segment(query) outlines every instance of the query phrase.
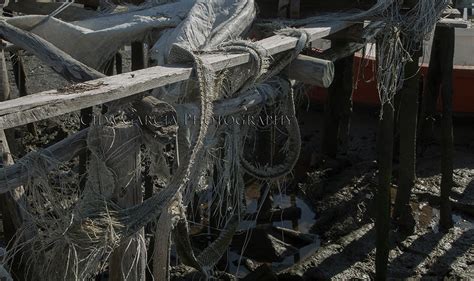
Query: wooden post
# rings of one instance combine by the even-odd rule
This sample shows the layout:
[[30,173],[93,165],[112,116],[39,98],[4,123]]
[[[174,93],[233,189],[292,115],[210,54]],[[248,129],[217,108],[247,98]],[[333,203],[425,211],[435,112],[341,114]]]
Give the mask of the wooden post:
[[123,63],[122,54],[118,51],[115,56],[115,61],[116,73],[118,74],[122,74],[123,72]]
[[144,46],[143,42],[132,42],[131,45],[131,57],[132,61],[131,70],[133,71],[145,68],[147,67],[145,49],[144,51]]
[[[19,52],[12,52],[11,54],[11,58],[14,76],[15,78],[15,83],[18,89],[20,98],[28,95],[26,85],[26,73],[24,67],[23,59],[21,55],[18,53],[22,51],[17,51]],[[31,124],[27,124],[27,129],[33,136],[37,136],[37,132],[36,127],[34,123],[29,123]]]
[[[25,219],[25,215],[24,210],[21,209],[21,206],[26,207],[23,196],[24,190],[21,185],[11,192],[4,194],[0,194],[0,208],[3,214],[4,231],[7,242],[13,238],[16,232],[21,226]],[[0,96],[0,102],[10,98],[10,89],[5,57],[3,49],[0,53],[0,66],[1,76],[0,76],[2,92]],[[13,160],[8,143],[7,137],[4,130],[0,130],[0,162],[1,166],[13,165]]]
[[443,106],[442,123],[442,158],[441,167],[442,171],[441,190],[440,225],[445,231],[453,226],[450,197],[451,191],[453,184],[453,162],[454,144],[453,135],[452,112],[453,86],[452,86],[454,46],[455,38],[455,31],[453,27],[436,27],[435,37],[439,38],[436,44],[440,44],[440,62],[442,71],[441,78],[441,94]]
[[382,118],[379,123],[379,128],[377,141],[379,174],[379,181],[375,199],[376,201],[376,220],[375,224],[376,232],[376,280],[386,280],[387,274],[387,268],[389,249],[390,210],[390,194],[392,171],[393,149],[393,136],[394,110],[391,104],[387,103],[383,105]]
[[[79,157],[78,169],[79,175],[79,186],[81,190],[84,190],[87,179],[87,164],[89,155],[89,151],[88,149],[84,149],[84,150],[80,152]],[[88,107],[80,110],[80,130],[83,130],[89,127],[89,126],[92,121],[92,117],[93,109],[92,107]]]
[[328,90],[328,96],[325,105],[325,115],[323,128],[322,147],[322,153],[328,157],[335,158],[338,150],[338,143],[342,143],[344,151],[347,149],[349,125],[350,123],[350,116],[352,112],[352,87],[353,83],[352,79],[353,71],[353,55],[351,55],[335,62],[335,71],[334,80]]
[[453,152],[454,148],[453,139],[452,116],[452,97],[453,93],[452,84],[452,79],[454,48],[454,28],[448,25],[442,26],[438,25],[435,30],[431,52],[429,67],[426,84],[426,92],[423,99],[422,117],[420,127],[420,137],[423,142],[432,138],[433,132],[433,117],[436,113],[436,106],[440,92],[443,104],[441,145],[442,149],[441,172],[442,173],[441,190],[440,225],[442,229],[446,230],[452,227],[450,195],[453,183]]
[[[96,139],[91,140],[89,135],[88,145],[93,153],[91,155],[91,161],[96,161],[94,158],[101,157],[98,161],[104,161],[107,168],[115,174],[114,183],[114,190],[100,190],[106,197],[111,196],[121,208],[128,208],[140,203],[143,201],[140,176],[140,158],[139,154],[140,146],[140,142],[136,139],[139,134],[139,129],[131,124],[121,124],[113,127],[104,126],[96,129],[101,131],[95,133]],[[143,229],[130,238],[124,240],[118,248],[112,252],[109,261],[109,280],[113,281],[132,280],[142,281],[145,277],[145,269],[146,253]],[[94,151],[105,147],[109,155],[101,155],[97,156]],[[113,155],[123,155],[119,158],[113,159]],[[95,188],[93,186],[87,187],[85,188]]]
[[[0,194],[0,211],[2,214],[3,227],[5,239],[7,243],[13,240],[17,232],[28,219],[28,215],[26,212],[27,205],[24,196],[24,189],[22,185],[9,192],[4,194]],[[3,49],[0,52],[0,72],[1,70],[0,80],[2,92],[0,96],[0,102],[10,98],[10,89],[5,57]],[[0,129],[0,168],[14,164],[12,156],[9,147],[7,137],[4,131]],[[11,271],[18,280],[26,280],[24,264],[20,258],[16,258]],[[33,232],[28,231],[23,234],[22,240],[24,241],[33,237]]]
[[416,136],[418,108],[419,79],[420,75],[419,70],[419,60],[420,54],[417,52],[412,55],[412,61],[407,63],[405,67],[405,80],[403,88],[398,95],[400,96],[399,119],[398,123],[400,135],[400,141],[399,160],[400,164],[399,173],[399,180],[394,211],[394,217],[397,221],[398,225],[405,231],[411,233],[414,229],[415,223],[409,202],[412,190],[415,184],[416,170]]

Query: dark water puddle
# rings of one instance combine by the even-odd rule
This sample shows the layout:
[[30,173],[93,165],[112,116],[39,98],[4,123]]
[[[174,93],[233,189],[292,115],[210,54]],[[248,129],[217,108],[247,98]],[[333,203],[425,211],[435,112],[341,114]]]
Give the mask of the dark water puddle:
[[[415,219],[417,219],[419,226],[423,228],[431,228],[435,233],[439,233],[439,221],[440,213],[439,209],[431,206],[427,203],[423,202],[423,203],[416,204],[412,205],[412,206],[415,211]],[[457,214],[453,214],[452,217],[454,226],[459,228],[463,230],[470,230],[474,229],[474,221],[465,218]]]

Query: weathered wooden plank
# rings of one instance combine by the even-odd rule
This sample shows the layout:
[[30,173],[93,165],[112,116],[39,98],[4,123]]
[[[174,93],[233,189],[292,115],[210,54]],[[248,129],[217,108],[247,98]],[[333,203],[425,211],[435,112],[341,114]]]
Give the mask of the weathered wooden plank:
[[[78,154],[82,150],[86,148],[86,139],[89,129],[85,129],[47,148],[41,150],[36,153],[50,157],[52,160],[46,168],[49,170],[55,169],[59,163],[65,162],[70,160]],[[28,182],[29,172],[22,164],[18,162],[10,166],[0,169],[2,173],[0,177],[0,193],[3,193],[25,184]],[[30,152],[31,154],[36,152]]]
[[[110,77],[106,77],[62,89],[43,92],[0,103],[0,128],[10,128],[76,111],[88,107],[128,97],[149,90],[189,79],[192,72],[191,66],[158,66]],[[205,55],[203,59],[204,63],[210,63],[214,70],[218,71],[235,66],[245,64],[250,62],[249,54],[244,53],[240,54],[213,54]],[[294,37],[276,35],[257,42],[263,47],[266,48],[271,55],[290,50],[296,47],[298,39]],[[329,26],[309,27],[304,29],[310,36],[311,41],[321,38],[351,25],[347,23],[335,22]],[[76,71],[75,75],[82,79],[84,75],[95,75],[96,71],[91,70],[83,66],[79,68],[73,65]],[[60,72],[69,71],[62,65],[57,65]],[[48,45],[35,39],[34,41],[43,45]]]
[[304,83],[317,86],[326,88],[330,86],[333,80],[334,76],[334,65],[332,61],[325,60],[303,55],[299,55],[290,65],[287,70],[288,76],[292,79],[300,81]]
[[438,21],[437,26],[447,27],[464,28],[468,28],[469,24],[469,22],[462,19],[457,19],[443,18]]
[[69,87],[57,90],[48,91],[0,103],[0,128],[9,128],[57,116],[92,106],[131,96],[148,90],[188,79],[190,78],[192,69],[184,67],[166,67],[158,66],[147,69],[119,75],[103,78],[88,82],[76,84]]

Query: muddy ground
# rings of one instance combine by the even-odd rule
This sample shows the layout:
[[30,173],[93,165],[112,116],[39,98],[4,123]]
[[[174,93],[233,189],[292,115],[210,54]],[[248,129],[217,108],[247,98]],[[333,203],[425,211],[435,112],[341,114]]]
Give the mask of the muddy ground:
[[[311,257],[287,271],[288,276],[298,272],[312,277],[306,280],[327,279],[374,278],[375,239],[373,226],[374,208],[374,197],[377,180],[377,170],[375,160],[375,152],[376,128],[379,112],[373,109],[361,108],[356,105],[352,120],[351,138],[347,155],[339,155],[336,162],[320,164],[310,173],[305,183],[300,185],[303,196],[314,209],[317,217],[312,231],[319,234],[322,241],[322,247]],[[474,119],[465,116],[454,120],[455,149],[454,162],[454,175],[455,185],[451,199],[455,201],[453,218],[456,226],[447,233],[440,232],[438,228],[439,213],[437,204],[440,190],[440,147],[438,138],[428,146],[421,148],[417,161],[417,180],[411,203],[417,223],[415,234],[406,237],[393,226],[391,240],[392,249],[390,253],[389,276],[394,279],[414,277],[414,278],[439,279],[446,277],[455,278],[474,279],[474,221],[473,217],[474,191]],[[307,151],[318,151],[320,139],[321,113],[317,110],[304,115],[303,121],[314,123],[314,131]],[[398,163],[395,163],[393,175],[392,202],[396,194],[397,172]],[[440,135],[438,123],[436,135]]]
[[[348,153],[333,161],[319,162],[320,141],[323,115],[321,106],[311,104],[306,110],[302,110],[300,118],[304,130],[303,139],[305,143],[302,164],[295,173],[300,178],[297,187],[287,192],[298,196],[297,206],[312,209],[303,211],[302,217],[297,223],[301,232],[315,241],[301,253],[297,247],[283,256],[294,258],[281,263],[261,262],[245,257],[239,260],[245,268],[245,273],[253,271],[263,264],[268,264],[275,274],[267,273],[268,280],[303,280],[350,279],[369,279],[374,277],[375,239],[373,226],[374,208],[374,197],[377,180],[377,169],[375,161],[375,150],[376,130],[379,113],[376,109],[362,108],[356,105],[353,116]],[[392,249],[390,253],[389,275],[392,280],[411,277],[437,280],[447,277],[457,279],[462,278],[468,280],[474,279],[474,219],[473,215],[474,191],[474,117],[458,117],[454,119],[455,151],[454,163],[455,167],[454,177],[456,184],[453,193],[455,227],[446,234],[438,230],[438,201],[440,182],[440,146],[437,140],[424,148],[417,160],[417,183],[411,200],[417,224],[415,233],[406,237],[393,226],[391,238]],[[36,123],[37,136],[30,135],[24,128],[15,131],[17,143],[13,145],[17,158],[29,151],[58,141],[78,129],[79,117],[77,113]],[[32,57],[26,57],[27,87],[30,93],[66,86],[66,82]],[[185,271],[176,266],[173,270],[173,280],[185,280]],[[392,198],[396,195],[397,170],[398,164],[395,162]],[[130,59],[125,52],[124,59],[125,70],[129,69]],[[286,252],[291,245],[280,243]],[[198,281],[197,275],[186,276]],[[222,275],[221,280],[229,278]],[[286,223],[279,226],[289,227]],[[229,259],[227,266],[233,262]]]

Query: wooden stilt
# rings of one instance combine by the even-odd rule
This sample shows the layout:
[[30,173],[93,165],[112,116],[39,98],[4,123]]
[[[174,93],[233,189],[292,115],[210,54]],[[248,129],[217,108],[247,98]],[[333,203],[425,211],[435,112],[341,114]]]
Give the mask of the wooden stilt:
[[[108,167],[116,176],[116,189],[113,193],[113,198],[121,208],[128,208],[138,204],[142,203],[143,199],[141,185],[140,166],[140,146],[131,144],[134,147],[124,151],[123,146],[138,134],[138,128],[131,126],[113,127],[115,128],[105,127],[100,141],[101,146],[110,148],[111,153],[123,152],[123,157],[119,160],[112,163],[107,163]],[[146,251],[143,228],[130,238],[124,240],[118,248],[112,252],[109,261],[109,280],[113,281],[134,280],[140,281],[145,280],[146,256]]]
[[[23,59],[21,55],[20,56],[18,52],[14,52],[11,57],[13,70],[13,71],[15,79],[15,83],[18,89],[20,98],[28,95],[26,85],[26,73],[25,71]],[[30,133],[34,136],[36,137],[37,136],[37,132],[36,127],[34,123],[29,123],[31,124],[27,124],[27,128]]]
[[400,96],[399,116],[398,123],[400,137],[399,144],[400,142],[399,159],[400,164],[399,173],[399,182],[396,197],[394,213],[394,217],[397,221],[398,225],[406,232],[411,233],[414,229],[415,223],[409,203],[411,192],[415,184],[416,170],[416,136],[418,108],[419,79],[420,75],[419,70],[419,59],[420,55],[418,52],[412,55],[412,62],[408,62],[405,67],[405,80],[403,88],[398,95]]
[[394,110],[392,104],[386,103],[383,107],[383,113],[379,125],[379,129],[377,141],[379,174],[379,181],[375,199],[376,201],[376,220],[375,224],[376,232],[376,280],[386,280],[387,274],[387,268],[389,249],[390,212],[390,194],[392,171],[393,149],[393,136]]
[[325,156],[335,158],[338,151],[338,143],[342,144],[344,153],[347,149],[348,140],[348,135],[350,124],[350,116],[352,112],[352,89],[353,55],[352,55],[335,62],[335,76],[332,84],[328,89],[328,95],[325,106],[325,113],[322,142],[322,151]]
[[442,122],[442,156],[441,169],[442,173],[441,188],[440,225],[445,231],[453,226],[450,197],[453,184],[453,157],[454,151],[453,128],[452,120],[453,78],[453,63],[454,49],[455,33],[453,27],[437,27],[440,47],[441,51],[440,54],[442,54],[440,59],[442,72],[441,81],[441,94],[443,107]]
[[441,95],[443,106],[441,144],[442,150],[441,171],[442,175],[441,190],[440,227],[445,230],[451,228],[453,224],[451,214],[451,208],[450,195],[453,183],[453,151],[454,153],[452,118],[452,97],[453,93],[452,82],[453,68],[454,46],[454,26],[438,25],[435,30],[426,85],[426,92],[423,98],[422,117],[420,127],[420,136],[422,144],[433,138],[434,132],[434,116],[436,113],[436,107],[439,95]]
[[[9,192],[4,194],[0,194],[0,211],[2,215],[3,228],[5,240],[7,243],[15,239],[18,231],[26,221],[30,220],[26,211],[27,205],[24,196],[24,190],[23,186],[19,186]],[[0,69],[1,73],[0,77],[1,89],[0,101],[4,101],[10,99],[10,88],[4,51],[0,50]],[[4,130],[0,130],[0,168],[14,164],[11,152],[9,146],[9,141]],[[24,265],[20,258],[16,258],[12,267],[12,273],[17,280],[26,280]],[[33,234],[29,229],[23,235],[21,242],[32,238]]]
[[147,67],[145,49],[144,51],[144,46],[143,42],[132,42],[131,45],[131,57],[132,61],[131,70],[133,71],[145,68]]

